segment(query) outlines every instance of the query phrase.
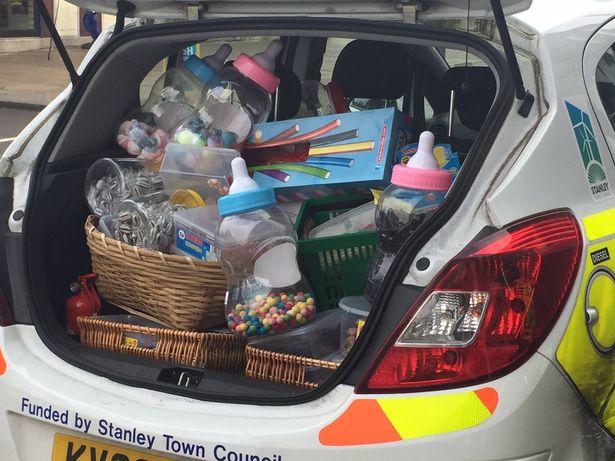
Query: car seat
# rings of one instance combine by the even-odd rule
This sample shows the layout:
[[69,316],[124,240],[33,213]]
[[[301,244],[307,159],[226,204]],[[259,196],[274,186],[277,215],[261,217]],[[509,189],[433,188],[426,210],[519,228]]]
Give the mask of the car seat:
[[471,147],[477,134],[487,117],[496,95],[497,83],[491,68],[484,66],[461,66],[448,69],[442,79],[442,86],[450,94],[451,89],[455,91],[455,115],[456,119],[453,126],[452,137],[448,137],[448,112],[435,117],[428,123],[427,128],[435,134],[438,142],[451,144],[452,148],[461,153],[467,153]]
[[355,98],[362,98],[376,100],[396,100],[408,93],[411,86],[411,62],[403,46],[395,43],[360,40],[355,40],[344,47],[338,57],[333,70],[332,79],[340,88],[347,102]]
[[272,94],[272,109],[268,121],[278,121],[292,119],[297,113],[300,106],[302,94],[302,88],[300,80],[292,69],[283,64],[277,63],[273,73],[280,79],[280,84],[276,93]]

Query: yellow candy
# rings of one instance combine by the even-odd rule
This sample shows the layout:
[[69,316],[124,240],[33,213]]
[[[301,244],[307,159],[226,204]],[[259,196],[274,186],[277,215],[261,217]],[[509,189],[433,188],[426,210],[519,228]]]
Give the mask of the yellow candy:
[[312,298],[308,298],[306,302],[309,305],[313,305],[315,302],[316,301]]
[[265,314],[268,312],[269,308],[269,306],[264,306],[259,309],[259,311],[260,313]]
[[262,324],[265,326],[269,325],[269,319],[266,318],[262,320]]
[[247,324],[240,324],[239,326],[241,331],[246,331],[248,327]]
[[306,304],[303,302],[298,302],[296,305],[296,306],[299,310],[303,308],[305,308]]
[[298,322],[301,322],[303,318],[301,314],[300,313],[295,316],[297,317],[295,317]]

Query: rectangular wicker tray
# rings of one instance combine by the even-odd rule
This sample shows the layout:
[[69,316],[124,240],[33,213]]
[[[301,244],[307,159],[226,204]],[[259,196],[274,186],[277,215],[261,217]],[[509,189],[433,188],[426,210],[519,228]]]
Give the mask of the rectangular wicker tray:
[[275,352],[248,345],[245,351],[247,360],[246,369],[246,375],[251,378],[298,386],[308,388],[315,388],[338,368],[340,364],[336,362],[322,360],[290,354]]
[[235,372],[243,372],[245,365],[245,354],[246,338],[237,335],[213,332],[193,332],[169,328],[154,327],[108,320],[102,317],[79,317],[78,321],[81,331],[80,339],[82,344],[96,348],[158,360],[163,360],[187,366]]

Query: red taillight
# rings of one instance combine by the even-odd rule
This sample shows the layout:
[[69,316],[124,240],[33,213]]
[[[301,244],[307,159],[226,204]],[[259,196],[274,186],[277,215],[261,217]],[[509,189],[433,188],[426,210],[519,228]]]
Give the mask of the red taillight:
[[569,212],[556,212],[511,225],[471,244],[448,264],[425,291],[425,295],[414,304],[372,366],[358,392],[422,390],[472,384],[503,375],[525,362],[540,345],[555,323],[565,303],[575,278],[582,249],[582,242],[577,222]]

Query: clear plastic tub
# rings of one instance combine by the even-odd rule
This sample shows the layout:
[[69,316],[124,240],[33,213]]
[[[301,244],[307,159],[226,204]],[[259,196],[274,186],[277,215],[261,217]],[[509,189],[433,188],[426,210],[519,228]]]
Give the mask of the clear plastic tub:
[[316,314],[314,318],[309,324],[274,335],[251,339],[250,345],[261,349],[317,359],[323,359],[336,356],[340,348],[339,337],[340,324],[342,313],[340,309],[333,309]]
[[373,201],[367,203],[335,217],[311,230],[308,237],[311,239],[336,236],[374,230],[376,229],[375,220],[375,212],[376,206]]
[[351,296],[340,299],[339,305],[341,312],[341,316],[339,333],[340,343],[340,353],[344,356],[350,351],[359,335],[369,314],[371,307],[366,298],[362,296]]
[[166,189],[170,191],[183,190],[190,190],[197,193],[207,204],[215,203],[220,196],[228,194],[230,185],[231,171],[231,161],[240,155],[236,150],[219,148],[212,148],[193,145],[168,144],[164,160],[160,169],[160,175]]
[[210,261],[216,261],[218,260],[214,244],[215,233],[220,221],[220,216],[216,206],[207,206],[179,211],[175,213],[173,217],[175,228],[175,244],[171,251],[177,254],[186,255],[198,259]]
[[88,170],[85,180],[85,194],[90,210],[98,216],[104,216],[112,213],[119,202],[128,198],[150,194],[162,190],[164,186],[158,171],[158,165],[152,162],[138,159],[122,159],[102,158],[93,163]]

